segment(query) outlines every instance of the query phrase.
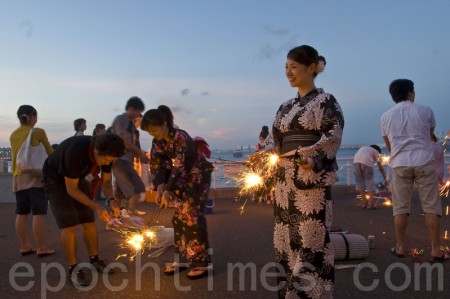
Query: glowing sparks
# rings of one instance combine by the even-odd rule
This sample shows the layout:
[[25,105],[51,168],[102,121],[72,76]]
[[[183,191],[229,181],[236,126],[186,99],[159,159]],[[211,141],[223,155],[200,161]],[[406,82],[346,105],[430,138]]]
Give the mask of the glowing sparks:
[[448,216],[449,210],[449,206],[446,206],[446,216]]
[[440,188],[439,192],[439,196],[443,197],[445,197],[443,196],[448,197],[450,190],[450,179],[446,181],[444,185]]
[[388,199],[384,199],[386,200],[383,202],[383,205],[388,206],[392,206],[392,201]]
[[240,195],[251,194],[258,193],[259,196],[270,194],[273,188],[270,182],[273,180],[279,160],[279,156],[273,152],[265,151],[260,151],[248,156],[244,163],[244,164],[248,169],[241,172],[239,176],[236,180],[239,187],[240,185]]
[[444,238],[445,239],[447,240],[448,238],[448,231],[446,230],[445,229]]
[[275,166],[276,166],[279,160],[279,156],[276,154],[271,154],[269,157],[269,161],[270,165]]
[[384,165],[389,165],[390,157],[390,155],[382,155],[380,156],[381,162],[381,164]]
[[118,247],[126,249],[131,252],[127,254],[119,254],[116,258],[116,260],[123,257],[128,257],[132,261],[136,255],[141,254],[147,249],[151,249],[153,245],[157,244],[157,237],[155,232],[152,228],[146,227],[141,228],[136,231],[132,231],[123,229],[116,229],[122,236],[124,240]]

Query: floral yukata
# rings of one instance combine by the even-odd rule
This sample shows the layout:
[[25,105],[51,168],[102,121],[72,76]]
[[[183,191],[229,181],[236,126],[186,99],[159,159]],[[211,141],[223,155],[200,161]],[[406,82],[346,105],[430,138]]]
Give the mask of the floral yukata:
[[[290,153],[287,158],[281,159],[277,173],[275,195],[275,218],[274,241],[276,260],[284,270],[283,277],[278,280],[285,282],[279,293],[279,298],[331,298],[333,294],[334,282],[334,253],[328,232],[331,226],[332,212],[331,186],[337,179],[337,169],[336,154],[340,146],[343,131],[344,121],[341,109],[335,98],[321,89],[314,89],[303,97],[297,97],[282,104],[277,112],[272,131],[275,145],[280,154]],[[303,170],[298,162],[308,157],[313,158],[314,166],[312,170]]]
[[174,214],[172,222],[174,227],[175,243],[177,249],[189,262],[192,267],[201,267],[208,266],[210,259],[208,252],[209,247],[206,220],[204,214],[206,201],[210,186],[213,165],[198,154],[196,144],[189,135],[185,131],[177,129],[172,129],[169,133],[169,141],[153,139],[151,151],[151,159],[150,164],[151,176],[154,188],[161,184],[166,184],[166,190],[174,192],[176,199],[174,202]]

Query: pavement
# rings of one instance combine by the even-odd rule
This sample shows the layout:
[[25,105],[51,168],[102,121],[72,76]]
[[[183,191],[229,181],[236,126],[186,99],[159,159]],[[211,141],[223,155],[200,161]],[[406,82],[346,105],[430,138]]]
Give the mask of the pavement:
[[[208,227],[213,259],[214,275],[200,280],[192,281],[186,278],[185,271],[173,277],[164,276],[161,272],[174,257],[172,247],[158,258],[152,258],[145,252],[132,261],[125,258],[115,259],[124,251],[118,247],[123,239],[116,231],[106,231],[104,222],[97,220],[100,258],[116,263],[116,273],[106,278],[99,276],[98,281],[92,288],[83,290],[75,287],[66,281],[64,257],[59,240],[59,231],[51,213],[47,217],[46,235],[47,245],[57,250],[56,255],[39,258],[35,255],[23,256],[19,254],[18,241],[14,230],[15,208],[14,197],[11,190],[11,175],[0,175],[0,298],[28,299],[33,298],[109,298],[204,298],[209,296],[217,298],[276,298],[274,270],[270,263],[274,261],[273,242],[273,206],[255,203],[248,200],[243,208],[245,200],[228,197],[217,198],[213,213],[207,216]],[[425,250],[422,261],[416,262],[409,256],[402,259],[393,256],[389,251],[395,242],[391,207],[381,205],[375,210],[362,210],[354,192],[334,192],[334,227],[345,228],[349,234],[375,235],[374,246],[366,259],[335,262],[345,269],[336,270],[334,298],[429,298],[447,298],[450,293],[450,262],[432,265],[427,262],[430,254],[429,240],[417,196],[415,195],[407,232],[407,247]],[[172,209],[165,209],[159,215],[159,224],[171,228]],[[78,257],[80,262],[87,261],[88,257],[82,238],[79,233]],[[155,206],[151,203],[142,203],[138,208],[151,213]],[[450,223],[447,215],[441,221],[442,231],[449,229]],[[448,205],[449,199],[443,198],[443,208]],[[450,242],[443,238],[443,244],[450,246]]]

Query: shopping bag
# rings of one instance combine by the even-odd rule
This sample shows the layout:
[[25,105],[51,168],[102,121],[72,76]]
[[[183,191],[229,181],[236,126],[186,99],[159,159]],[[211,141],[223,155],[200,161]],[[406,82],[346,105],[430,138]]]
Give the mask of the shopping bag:
[[34,128],[32,128],[27,138],[23,143],[21,147],[18,152],[16,159],[16,167],[21,171],[33,169],[42,169],[44,163],[47,157],[46,149],[42,143],[36,146],[31,146],[31,138]]

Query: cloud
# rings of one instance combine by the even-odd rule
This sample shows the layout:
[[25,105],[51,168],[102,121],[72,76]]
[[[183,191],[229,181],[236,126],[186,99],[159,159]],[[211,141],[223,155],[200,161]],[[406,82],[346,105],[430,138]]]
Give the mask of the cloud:
[[190,89],[186,88],[180,91],[180,92],[182,96],[186,96],[192,91]]
[[197,119],[197,124],[202,125],[206,125],[208,123],[208,119],[204,117],[201,117]]
[[199,94],[202,96],[208,96],[209,94],[210,93],[205,91]]
[[280,54],[285,54],[289,50],[297,45],[297,36],[295,35],[293,36],[292,36],[287,40],[285,42],[278,46],[273,46],[269,44],[264,44],[266,45],[261,46],[258,54],[256,58],[260,60],[269,60],[273,57]]
[[32,22],[28,20],[23,20],[19,25],[19,29],[24,31],[27,38],[29,38],[33,35],[34,27]]
[[266,31],[272,34],[277,35],[285,35],[289,33],[290,32],[289,29],[285,28],[274,28],[274,27],[270,25],[266,25],[264,28]]

